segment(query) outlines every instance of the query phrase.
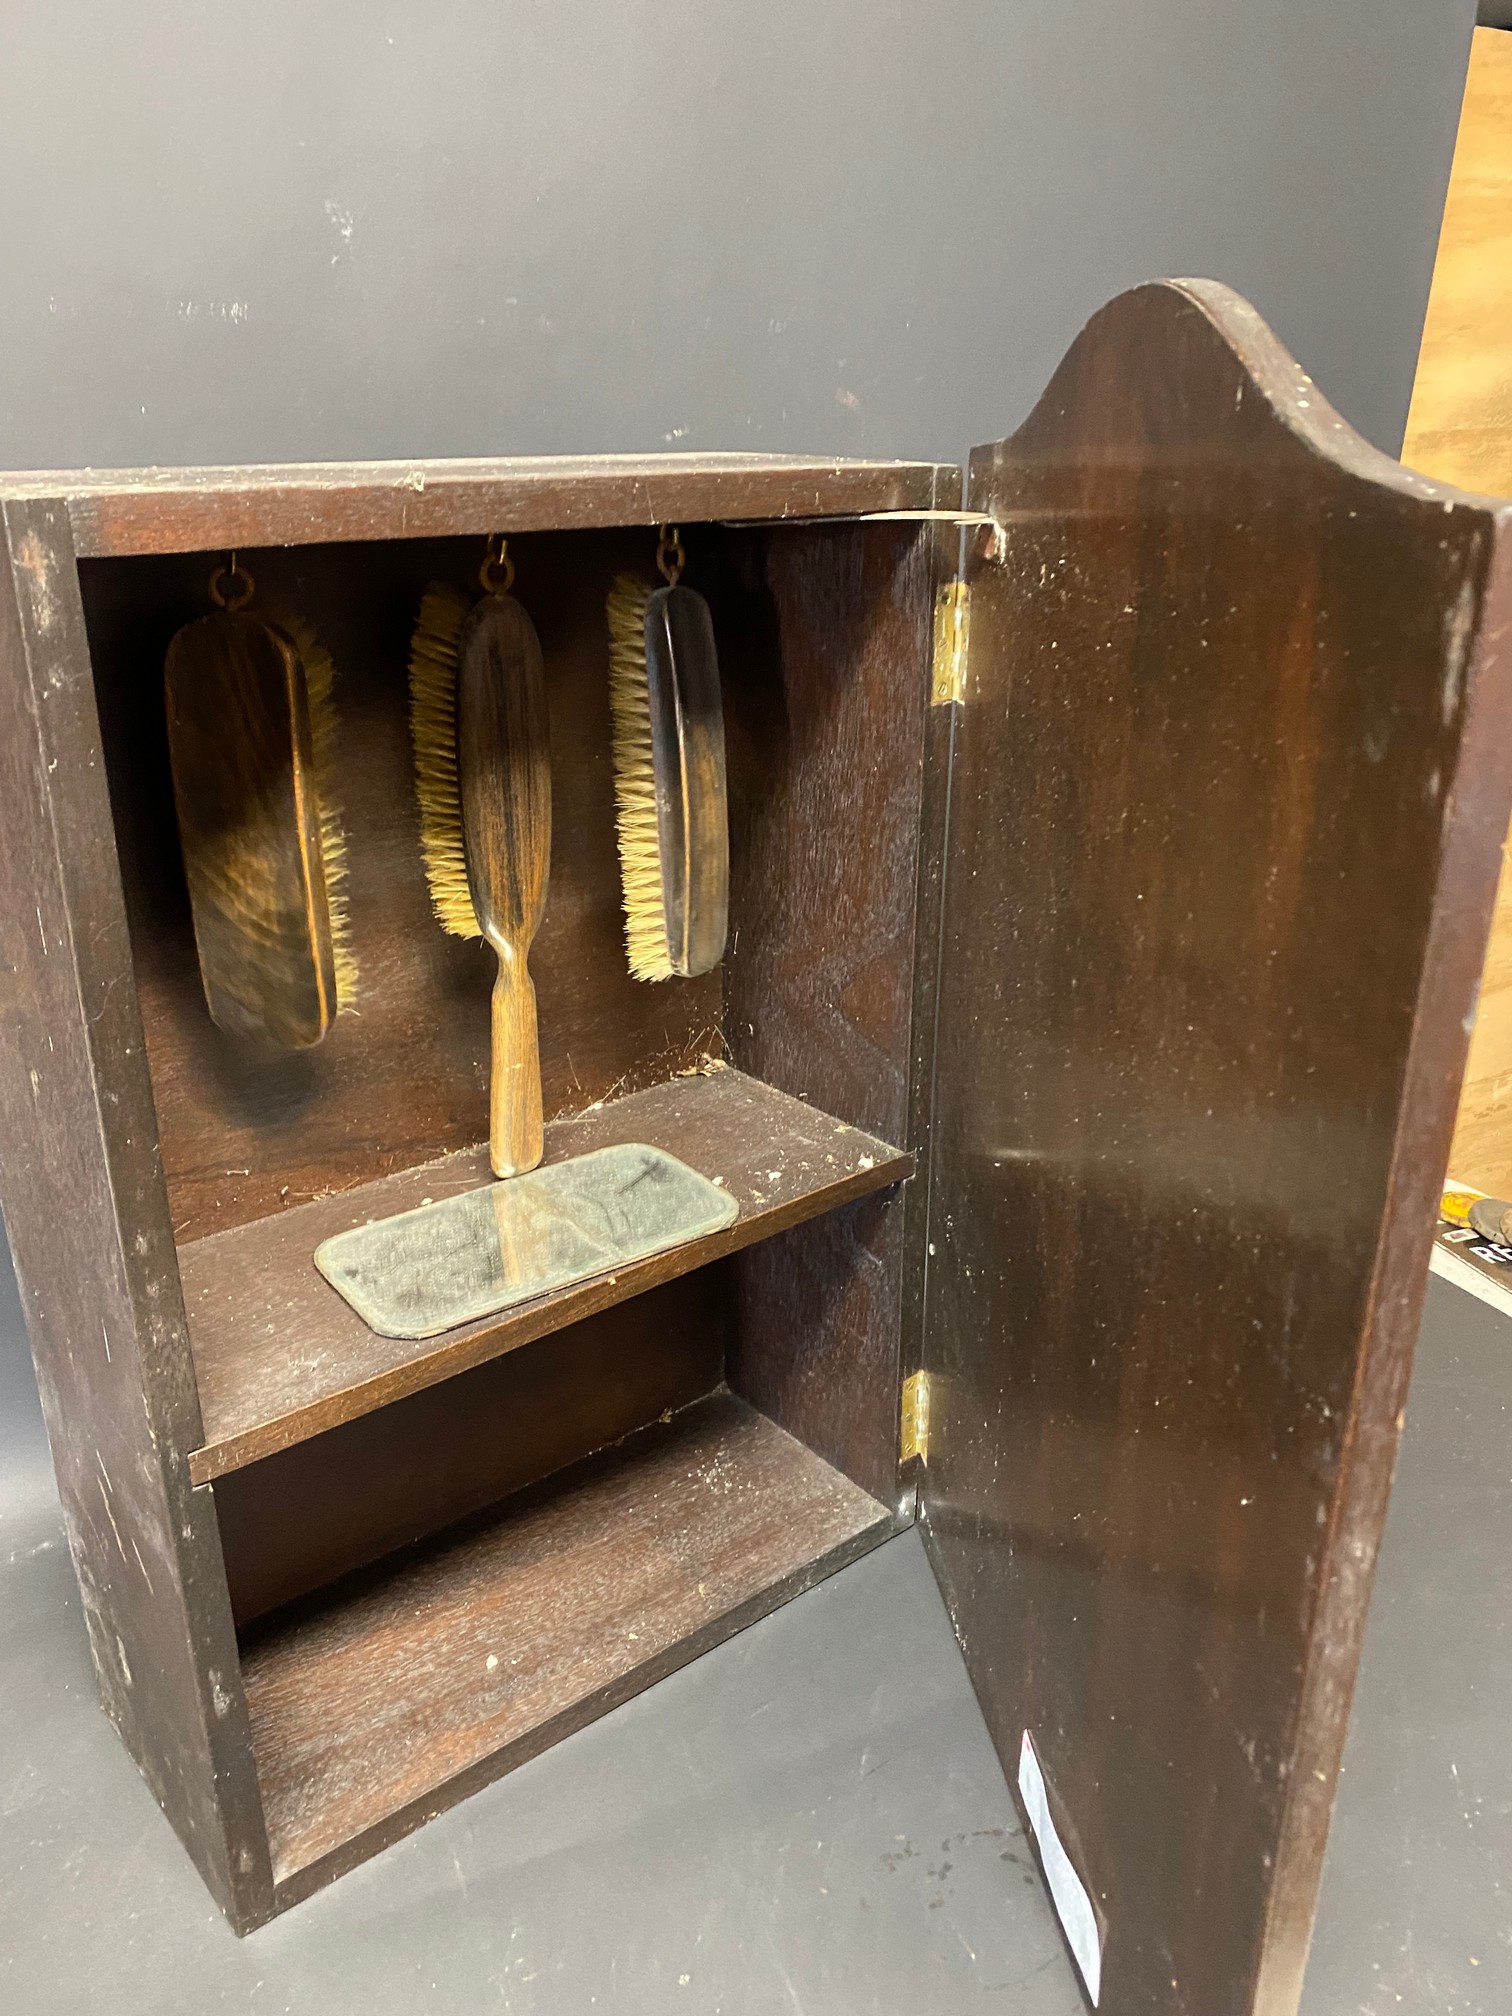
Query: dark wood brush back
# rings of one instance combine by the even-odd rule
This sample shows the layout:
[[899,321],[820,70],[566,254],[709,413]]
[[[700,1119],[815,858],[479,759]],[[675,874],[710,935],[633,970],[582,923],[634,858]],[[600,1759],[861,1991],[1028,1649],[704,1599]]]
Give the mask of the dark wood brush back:
[[254,614],[222,609],[184,625],[169,644],[164,674],[166,722],[178,826],[202,985],[210,1016],[230,1038],[300,1050],[327,1034],[337,1013],[336,975],[308,692],[298,653],[289,639]]
[[654,591],[646,611],[645,644],[663,907],[671,971],[687,976],[713,970],[723,957],[728,933],[729,853],[725,744],[718,649],[707,600],[691,588],[672,586]]

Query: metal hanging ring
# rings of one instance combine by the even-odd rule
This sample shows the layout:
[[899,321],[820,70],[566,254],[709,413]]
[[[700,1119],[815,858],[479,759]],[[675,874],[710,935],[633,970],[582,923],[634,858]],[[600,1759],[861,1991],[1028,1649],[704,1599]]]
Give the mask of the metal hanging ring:
[[660,535],[656,558],[659,571],[670,586],[675,586],[686,562],[686,558],[677,526],[664,524],[660,529]]
[[238,564],[237,555],[233,550],[226,562],[214,570],[209,580],[209,594],[217,606],[228,611],[236,611],[246,606],[251,600],[255,591],[255,583],[249,571]]
[[489,542],[488,550],[479,570],[479,582],[486,593],[502,596],[510,592],[515,576],[515,568],[507,553],[507,539],[502,535],[494,535]]

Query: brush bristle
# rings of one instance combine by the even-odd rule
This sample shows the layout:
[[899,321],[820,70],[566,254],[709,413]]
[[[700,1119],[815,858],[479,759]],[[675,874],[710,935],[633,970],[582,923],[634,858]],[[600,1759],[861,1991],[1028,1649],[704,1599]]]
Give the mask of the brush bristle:
[[358,989],[358,969],[351,936],[347,897],[348,855],[340,807],[333,790],[333,745],[336,723],[333,689],[335,677],[334,663],[302,618],[281,611],[277,623],[295,647],[303,671],[309,715],[313,772],[336,988],[337,1013],[353,1009]]
[[613,582],[607,601],[613,762],[627,957],[632,976],[649,982],[673,976],[667,930],[659,838],[644,623],[652,589],[640,578],[624,573]]
[[467,876],[456,740],[458,652],[462,629],[472,603],[462,591],[449,584],[433,585],[424,595],[412,640],[409,669],[416,794],[420,812],[422,857],[433,909],[444,930],[461,938],[479,939],[482,935]]

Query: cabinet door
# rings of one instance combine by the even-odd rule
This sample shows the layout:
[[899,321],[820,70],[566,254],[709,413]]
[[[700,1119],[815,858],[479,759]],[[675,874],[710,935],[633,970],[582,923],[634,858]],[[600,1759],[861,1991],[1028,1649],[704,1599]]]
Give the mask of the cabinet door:
[[932,1420],[923,1501],[928,1541],[987,1721],[1011,1778],[1030,1735],[1054,1824],[1098,1918],[1103,2011],[1276,2016],[1296,2003],[1512,783],[1507,513],[1410,475],[1351,433],[1246,303],[1214,284],[1178,282],[1133,290],[1092,319],[1019,433],[972,456],[969,504],[999,521],[996,549],[973,562],[967,688],[954,722],[925,1319]]

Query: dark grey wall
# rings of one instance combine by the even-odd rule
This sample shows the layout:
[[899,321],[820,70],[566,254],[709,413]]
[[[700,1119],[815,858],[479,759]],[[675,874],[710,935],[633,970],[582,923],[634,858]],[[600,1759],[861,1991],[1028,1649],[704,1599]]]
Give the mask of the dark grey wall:
[[6,0],[0,32],[0,466],[620,449],[751,447],[952,457],[1016,423],[1079,324],[1113,290],[1162,272],[1217,274],[1247,292],[1349,417],[1387,448],[1400,443],[1475,0],[1001,0],[604,0],[334,0],[218,5],[202,0]]
[[[1161,273],[1217,274],[1249,294],[1348,417],[1387,449],[1400,444],[1461,92],[1475,0],[707,0],[679,7],[662,0],[330,0],[227,6],[200,0],[3,0],[0,50],[0,467],[720,446],[950,457],[1015,425],[1085,316],[1121,286]],[[36,1478],[39,1438],[17,1324],[0,1301],[0,1484]]]

